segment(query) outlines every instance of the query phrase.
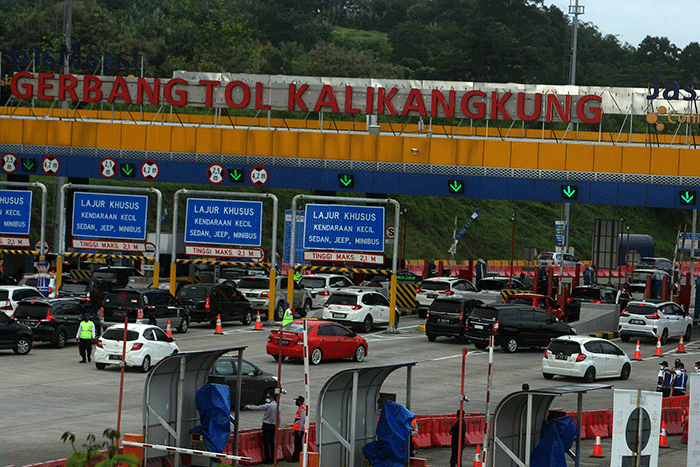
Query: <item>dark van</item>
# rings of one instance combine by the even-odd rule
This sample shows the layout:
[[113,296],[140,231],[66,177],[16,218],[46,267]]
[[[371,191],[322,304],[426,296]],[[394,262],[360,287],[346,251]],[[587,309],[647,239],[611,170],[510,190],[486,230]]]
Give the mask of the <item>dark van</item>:
[[240,320],[244,325],[251,324],[253,317],[253,312],[250,302],[228,281],[221,284],[205,283],[186,285],[177,292],[177,299],[189,312],[191,321],[196,323],[203,322],[209,322],[212,327],[216,327],[217,317],[220,317],[222,322]]
[[109,291],[104,299],[101,309],[101,316],[104,327],[114,324],[123,324],[127,317],[129,323],[150,324],[166,329],[169,320],[171,323],[171,327],[181,333],[187,332],[189,325],[189,314],[169,292],[161,289],[148,288],[142,289],[122,288]]
[[467,319],[474,306],[483,304],[482,301],[475,299],[462,299],[436,298],[430,305],[426,313],[426,317],[425,330],[428,340],[432,342],[439,336],[453,337],[458,338],[465,338]]

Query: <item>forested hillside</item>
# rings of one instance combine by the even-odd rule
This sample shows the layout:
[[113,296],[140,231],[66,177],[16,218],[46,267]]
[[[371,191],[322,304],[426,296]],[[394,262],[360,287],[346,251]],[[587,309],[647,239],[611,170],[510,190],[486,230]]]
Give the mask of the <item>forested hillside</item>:
[[[72,4],[71,49],[80,48],[82,59],[71,64],[71,72],[171,77],[174,70],[347,77],[554,84],[569,84],[571,19],[559,9],[539,0],[74,0]],[[460,226],[477,207],[482,213],[459,245],[457,260],[473,257],[510,257],[511,215],[516,212],[516,259],[524,247],[536,246],[540,251],[553,248],[554,221],[561,218],[561,205],[487,200],[460,201],[440,198],[398,197],[407,210],[409,240],[406,247],[407,258],[446,258],[456,210]],[[684,82],[700,78],[700,46],[696,41],[680,49],[664,37],[647,37],[639,44],[620,43],[614,35],[602,35],[594,24],[582,22],[578,32],[577,85],[647,87],[654,73]],[[40,54],[39,71],[60,72],[66,3],[53,0],[1,0],[0,5],[0,42],[3,75],[31,67],[31,54]],[[657,240],[657,254],[672,256],[673,240],[679,225],[690,225],[690,212],[601,206],[573,205],[571,242],[582,259],[590,257],[593,218],[625,218],[633,233],[648,233]],[[279,189],[280,208],[287,208],[293,194]],[[101,70],[100,58],[112,53],[116,57]],[[0,93],[4,105],[10,90],[4,85]]]

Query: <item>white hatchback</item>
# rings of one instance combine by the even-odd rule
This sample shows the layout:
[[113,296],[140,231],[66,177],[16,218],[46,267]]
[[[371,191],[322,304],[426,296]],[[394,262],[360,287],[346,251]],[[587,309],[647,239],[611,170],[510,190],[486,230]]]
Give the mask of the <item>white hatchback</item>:
[[630,360],[623,350],[608,340],[593,337],[572,335],[559,337],[552,340],[545,351],[542,361],[542,370],[544,378],[551,379],[556,375],[571,377],[582,378],[584,383],[590,383],[599,378],[619,378],[625,380],[629,378],[631,370]]
[[343,275],[331,274],[313,274],[309,275],[303,275],[298,283],[311,293],[312,299],[312,308],[321,308],[332,293],[347,288],[355,286],[352,281]]
[[630,301],[621,314],[619,321],[619,327],[620,337],[623,342],[627,342],[632,338],[645,338],[660,339],[661,344],[665,345],[669,338],[679,338],[683,336],[684,342],[690,340],[692,332],[693,318],[675,302],[658,299],[649,299],[638,301]]
[[[167,336],[165,331],[157,326],[142,324],[129,324],[127,329],[125,362],[127,366],[139,367],[142,372],[148,372],[154,364],[171,355],[178,353],[179,349],[173,338]],[[108,365],[119,365],[121,361],[124,343],[124,324],[118,324],[109,327],[97,341],[95,352],[95,364],[97,369],[103,369]]]
[[[330,320],[353,326],[363,332],[370,332],[375,324],[388,325],[390,318],[390,304],[386,297],[373,288],[366,289],[357,287],[333,293],[324,304],[323,319]],[[394,326],[398,326],[399,314],[396,313]]]

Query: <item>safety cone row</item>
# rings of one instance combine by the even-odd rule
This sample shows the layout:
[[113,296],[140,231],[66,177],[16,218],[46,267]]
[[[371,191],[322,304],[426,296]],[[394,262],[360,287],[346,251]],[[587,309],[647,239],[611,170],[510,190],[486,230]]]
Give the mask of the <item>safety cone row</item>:
[[660,336],[657,340],[657,343],[655,352],[655,356],[663,356],[663,353],[660,340]]
[[681,335],[678,348],[677,351],[677,353],[686,353],[683,339],[683,335]]
[[256,320],[253,330],[262,330],[262,325],[260,316],[260,312],[258,310]]
[[217,314],[217,320],[216,325],[215,334],[223,334],[222,325],[220,317],[220,313],[218,316]]
[[167,322],[166,335],[171,338],[173,337],[171,326],[171,322],[169,318]]
[[597,431],[596,435],[595,446],[594,444],[593,454],[588,457],[591,457],[601,458],[605,457],[602,452],[602,447],[601,440],[600,431]]
[[481,445],[477,445],[476,453],[474,458],[473,467],[482,467],[481,453],[480,446]]
[[641,341],[637,340],[636,347],[634,355],[633,360],[642,360],[640,346],[640,342]]
[[667,435],[665,421],[662,421],[661,430],[659,441],[659,447],[662,448],[670,448],[670,447],[667,442]]

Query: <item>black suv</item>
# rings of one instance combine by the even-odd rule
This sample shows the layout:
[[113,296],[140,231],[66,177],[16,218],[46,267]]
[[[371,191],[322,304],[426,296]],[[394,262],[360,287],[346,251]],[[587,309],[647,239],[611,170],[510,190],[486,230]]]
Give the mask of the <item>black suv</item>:
[[505,351],[509,353],[515,352],[519,347],[546,347],[551,339],[559,336],[576,334],[574,329],[569,325],[560,321],[547,311],[531,306],[494,303],[492,304],[475,306],[469,316],[466,335],[475,345],[477,349],[484,349],[489,345],[489,336],[494,335],[494,346],[502,346]]
[[181,333],[188,331],[190,319],[189,314],[185,308],[166,290],[151,288],[138,289],[130,288],[121,288],[107,292],[100,310],[104,327],[114,324],[122,324],[127,316],[129,323],[151,324],[166,329],[169,320],[173,329]]
[[616,299],[617,291],[611,287],[597,286],[578,286],[573,289],[567,300],[565,308],[565,321],[572,322],[579,320],[580,314],[581,303],[614,304]]
[[73,298],[80,301],[83,305],[90,310],[94,309],[96,304],[93,304],[90,299],[91,285],[89,279],[71,279],[62,281],[57,291],[57,298]]
[[216,326],[217,317],[220,316],[222,322],[240,320],[244,325],[251,324],[253,317],[253,312],[250,302],[229,282],[221,284],[205,283],[186,285],[177,292],[177,298],[182,306],[188,310],[192,323],[209,322],[212,327]]
[[32,347],[33,334],[31,329],[26,325],[19,323],[15,319],[11,318],[4,313],[0,312],[0,349],[12,349],[15,354],[24,355],[28,354]]
[[[41,299],[27,299],[20,301],[14,315],[19,322],[28,326],[32,329],[35,341],[51,342],[58,348],[63,348],[68,340],[75,338],[82,319],[89,311],[80,304],[78,300],[70,298],[45,298]],[[96,331],[99,336],[100,330],[99,325],[96,323]]]
[[465,337],[467,319],[474,306],[483,304],[482,301],[474,299],[460,299],[438,298],[433,300],[428,309],[426,315],[425,332],[429,341],[434,342],[438,336],[443,336],[461,338]]
[[104,299],[108,292],[114,289],[127,287],[129,284],[130,277],[143,277],[143,275],[138,269],[131,267],[112,266],[98,269],[93,272],[90,281],[90,298],[94,309],[99,309]]

